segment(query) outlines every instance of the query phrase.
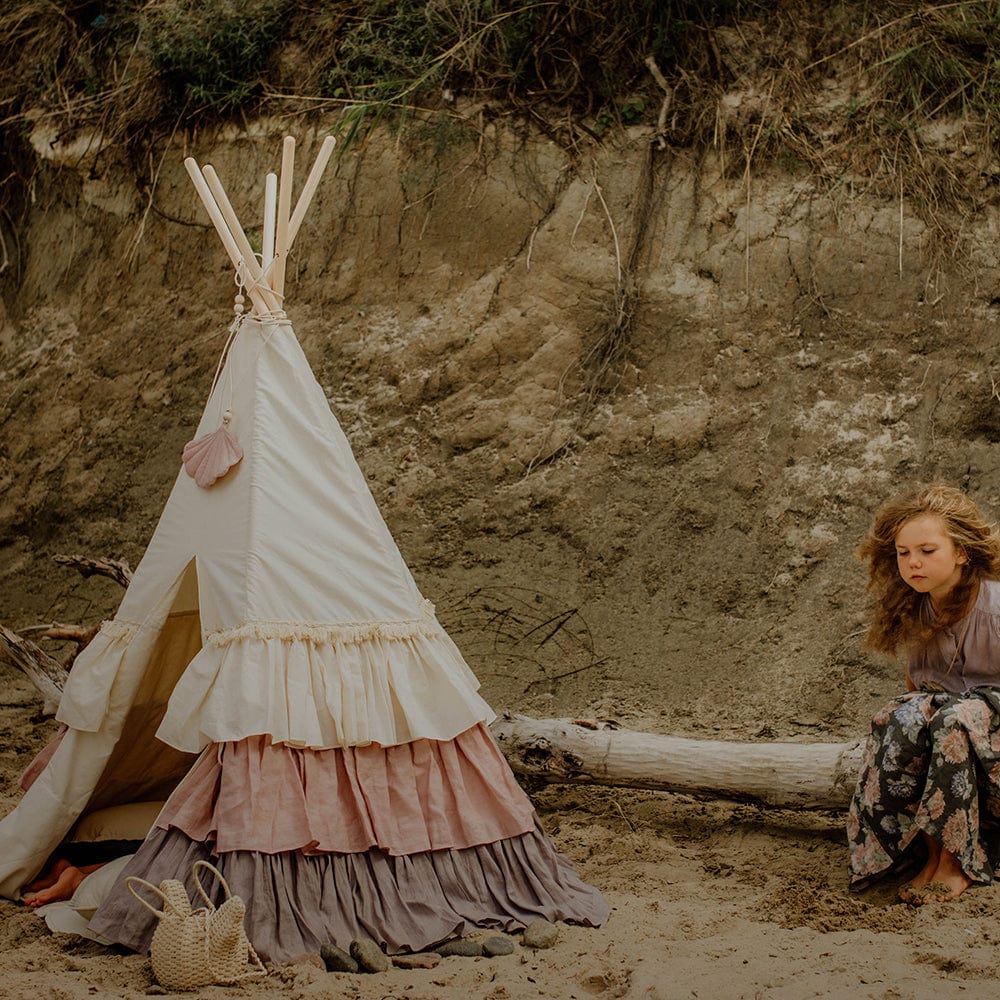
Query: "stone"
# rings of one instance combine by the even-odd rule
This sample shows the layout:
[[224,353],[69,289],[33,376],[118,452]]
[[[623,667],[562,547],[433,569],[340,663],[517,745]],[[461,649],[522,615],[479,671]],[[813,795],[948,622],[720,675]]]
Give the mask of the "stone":
[[558,941],[559,931],[558,926],[546,920],[537,920],[526,926],[522,940],[522,945],[527,948],[540,949],[550,948]]
[[320,956],[328,972],[339,972],[356,973],[360,971],[358,962],[349,954],[341,949],[331,944],[324,944],[320,950]]
[[440,964],[441,956],[434,952],[426,952],[415,954],[394,956],[391,963],[396,967],[402,969],[431,969],[435,968]]
[[373,940],[364,938],[352,941],[350,945],[350,955],[357,963],[363,971],[374,973],[387,971],[391,966],[390,960],[377,944]]
[[514,942],[509,938],[502,936],[497,935],[486,938],[482,943],[483,953],[490,957],[495,957],[512,954],[515,947]]
[[468,938],[458,938],[444,943],[434,949],[442,957],[455,956],[466,957],[479,957],[483,955],[483,948],[478,942]]

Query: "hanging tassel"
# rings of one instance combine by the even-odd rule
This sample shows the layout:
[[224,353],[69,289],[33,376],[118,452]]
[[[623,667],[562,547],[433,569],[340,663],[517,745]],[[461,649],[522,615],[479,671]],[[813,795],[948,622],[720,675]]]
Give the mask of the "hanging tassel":
[[[223,415],[223,422],[218,429],[186,443],[182,453],[182,460],[185,469],[200,488],[207,489],[224,476],[243,459],[243,451],[237,439],[228,429],[231,419],[231,410],[227,408]],[[243,291],[246,283],[244,266],[240,263],[234,277],[237,287],[234,299],[234,319],[230,327],[229,334],[218,363],[209,396],[214,394],[231,348],[246,318]],[[231,400],[231,380],[230,376],[229,393]]]
[[184,448],[182,458],[185,469],[199,487],[207,489],[224,476],[243,459],[243,451],[238,441],[228,428],[232,414],[227,410],[223,417],[223,423],[215,430],[187,443]]

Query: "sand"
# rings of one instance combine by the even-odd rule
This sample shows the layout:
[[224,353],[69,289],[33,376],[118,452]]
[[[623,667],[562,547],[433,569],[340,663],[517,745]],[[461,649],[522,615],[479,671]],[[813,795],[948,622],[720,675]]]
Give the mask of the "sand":
[[[445,958],[434,970],[394,970],[379,974],[327,973],[308,963],[274,967],[264,981],[196,991],[198,997],[244,996],[287,1000],[339,996],[370,1000],[501,1000],[539,997],[568,1000],[597,997],[672,1000],[676,998],[939,998],[994,995],[998,890],[976,886],[955,902],[914,908],[897,901],[892,882],[859,896],[847,892],[843,818],[840,814],[771,810],[733,803],[703,802],[672,794],[578,787],[549,787],[533,796],[545,827],[585,877],[605,893],[614,911],[605,928],[591,929],[562,925],[556,945],[536,952],[517,944],[512,955],[493,958]],[[11,1000],[134,998],[158,994],[148,958],[48,930],[40,915],[19,904],[3,900],[0,904],[0,995]],[[16,800],[15,784],[21,769],[54,726],[39,716],[37,698],[26,681],[4,675],[2,776],[6,809]]]

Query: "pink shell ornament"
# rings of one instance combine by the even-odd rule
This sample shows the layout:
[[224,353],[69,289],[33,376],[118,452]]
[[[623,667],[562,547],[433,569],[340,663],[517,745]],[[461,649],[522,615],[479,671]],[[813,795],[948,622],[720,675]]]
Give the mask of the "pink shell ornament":
[[221,427],[187,443],[184,448],[182,458],[185,469],[199,487],[207,489],[229,472],[243,458],[243,451],[236,438],[228,429],[229,417],[228,412]]

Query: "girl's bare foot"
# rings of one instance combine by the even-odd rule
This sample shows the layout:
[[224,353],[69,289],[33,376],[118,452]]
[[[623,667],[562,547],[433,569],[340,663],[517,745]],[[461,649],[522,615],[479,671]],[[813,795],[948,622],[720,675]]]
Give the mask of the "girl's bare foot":
[[64,861],[59,874],[54,882],[39,890],[23,896],[24,904],[31,908],[36,908],[51,902],[70,899],[73,895],[85,876],[84,872]]
[[52,865],[39,876],[39,878],[24,886],[22,891],[33,893],[43,889],[47,889],[54,885],[59,877],[70,864],[65,860],[60,858],[54,861]]
[[938,862],[931,879],[918,885],[917,880],[924,876],[927,870],[927,865],[914,881],[902,887],[899,891],[900,898],[911,905],[921,905],[931,902],[945,902],[958,898],[974,881],[966,875],[954,853],[938,847],[937,852]]
[[972,880],[965,873],[955,855],[949,851],[941,850],[940,860],[932,881],[925,885],[919,894],[922,902],[941,902],[953,900],[959,896],[972,884]]

